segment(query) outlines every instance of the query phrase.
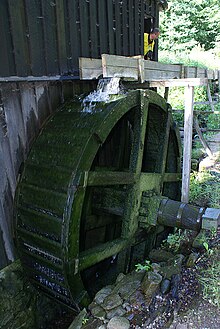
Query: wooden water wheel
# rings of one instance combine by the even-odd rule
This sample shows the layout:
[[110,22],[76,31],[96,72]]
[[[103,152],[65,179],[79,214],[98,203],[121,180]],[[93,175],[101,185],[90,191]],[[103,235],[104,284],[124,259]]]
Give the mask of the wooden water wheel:
[[123,95],[119,95],[113,101],[93,104],[93,111],[84,111],[80,100],[73,100],[61,107],[47,123],[35,142],[27,160],[16,194],[16,211],[17,243],[23,264],[31,279],[47,294],[76,309],[85,303],[89,294],[100,288],[100,283],[106,285],[114,279],[119,272],[129,270],[133,264],[145,256],[155,242],[155,237],[158,232],[157,228],[142,228],[141,221],[142,215],[141,208],[145,200],[157,195],[163,195],[178,201],[180,194],[179,182],[180,164],[180,148],[179,135],[166,102],[155,92],[148,90],[135,90]]

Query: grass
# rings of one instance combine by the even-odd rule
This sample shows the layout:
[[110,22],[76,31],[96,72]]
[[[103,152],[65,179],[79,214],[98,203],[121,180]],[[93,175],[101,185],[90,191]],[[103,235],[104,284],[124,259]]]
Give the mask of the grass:
[[196,205],[201,206],[205,206],[209,207],[220,208],[220,191],[219,187],[220,181],[220,176],[215,174],[208,171],[204,171],[202,172],[195,172],[191,174],[190,181],[190,187],[189,202]]
[[219,248],[215,248],[211,254],[207,252],[207,257],[208,257],[207,261],[209,264],[208,268],[204,270],[200,270],[200,272],[198,275],[198,279],[201,285],[202,285],[203,299],[207,300],[209,303],[215,306],[220,307],[220,283],[219,279],[220,267],[220,257]]

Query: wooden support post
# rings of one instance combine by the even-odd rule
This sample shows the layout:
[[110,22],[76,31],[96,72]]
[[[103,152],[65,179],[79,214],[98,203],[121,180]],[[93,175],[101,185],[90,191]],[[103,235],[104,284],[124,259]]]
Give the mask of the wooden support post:
[[169,89],[169,87],[165,87],[164,95],[164,99],[167,101],[168,101]]
[[184,123],[184,140],[183,159],[183,163],[182,184],[182,196],[181,201],[184,202],[188,203],[189,197],[190,172],[191,170],[191,163],[192,141],[192,137],[193,117],[193,113],[194,91],[194,87],[189,85],[185,87],[185,102]]

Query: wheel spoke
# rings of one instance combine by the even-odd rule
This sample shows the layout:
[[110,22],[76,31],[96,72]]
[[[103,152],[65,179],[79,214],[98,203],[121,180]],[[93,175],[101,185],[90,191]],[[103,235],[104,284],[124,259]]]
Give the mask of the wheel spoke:
[[79,270],[81,271],[93,265],[118,253],[131,243],[131,241],[124,239],[117,239],[100,245],[96,247],[92,248],[80,253],[79,258]]
[[92,171],[88,172],[85,172],[82,179],[81,178],[81,183],[84,187],[87,186],[98,186],[117,185],[126,185],[133,184],[135,181],[135,175],[132,173],[125,172],[107,171]]
[[138,110],[135,114],[134,133],[134,138],[131,153],[130,166],[130,170],[135,173],[138,174],[141,172],[142,162],[143,157],[144,145],[146,129],[147,122],[148,110],[149,101],[147,97],[145,97],[145,92],[141,92],[140,95],[140,106]]

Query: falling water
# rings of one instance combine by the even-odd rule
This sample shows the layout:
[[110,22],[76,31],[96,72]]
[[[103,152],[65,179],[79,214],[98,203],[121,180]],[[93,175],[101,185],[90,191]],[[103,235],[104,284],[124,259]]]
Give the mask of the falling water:
[[97,86],[97,89],[84,98],[82,102],[83,106],[83,112],[89,112],[89,113],[93,111],[97,102],[107,102],[111,99],[111,95],[116,95],[120,93],[121,93],[120,86],[119,87],[120,78],[116,77],[112,77],[114,78],[104,79],[100,79]]

